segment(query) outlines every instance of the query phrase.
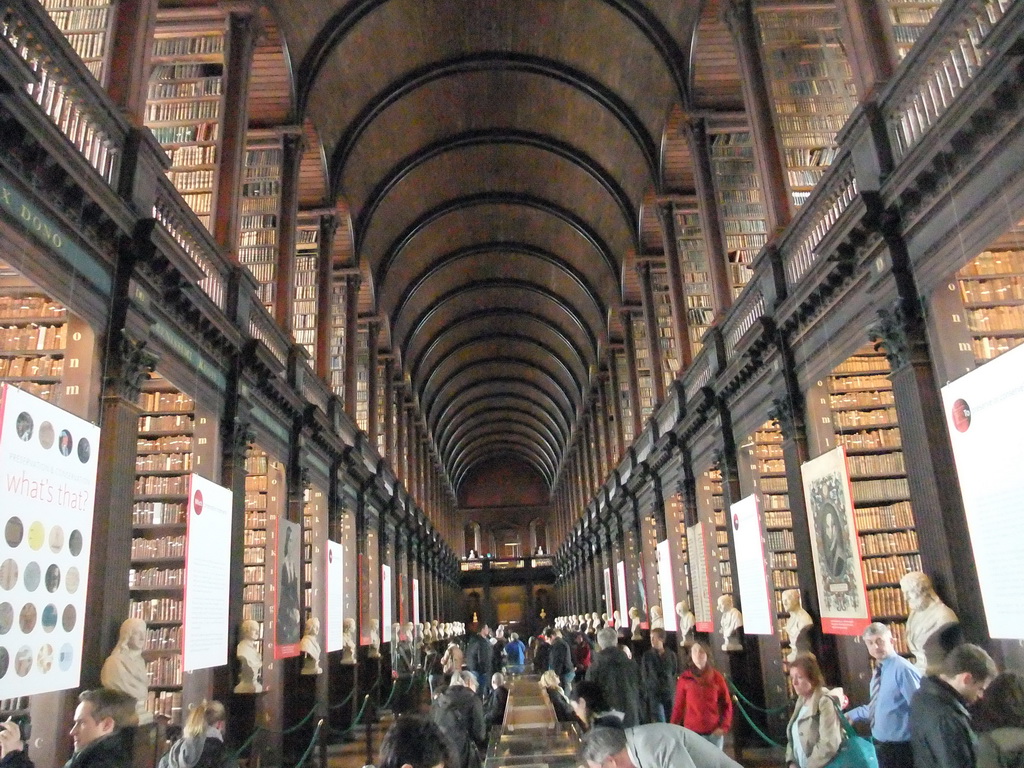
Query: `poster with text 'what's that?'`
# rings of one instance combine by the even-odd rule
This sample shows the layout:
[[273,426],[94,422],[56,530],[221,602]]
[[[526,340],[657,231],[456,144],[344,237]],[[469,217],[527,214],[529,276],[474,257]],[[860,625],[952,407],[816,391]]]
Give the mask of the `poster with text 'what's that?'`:
[[81,658],[100,432],[99,428],[6,383],[0,386],[0,522],[4,534],[0,542],[0,700],[77,687],[80,681]]

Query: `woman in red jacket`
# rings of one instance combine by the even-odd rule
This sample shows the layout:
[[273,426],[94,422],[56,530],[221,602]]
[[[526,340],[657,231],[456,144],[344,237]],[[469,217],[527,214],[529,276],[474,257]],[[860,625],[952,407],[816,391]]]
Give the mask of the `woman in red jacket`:
[[690,652],[691,661],[678,680],[670,722],[693,730],[721,749],[724,743],[724,734],[731,728],[732,712],[732,702],[724,676],[714,667],[706,646],[699,642],[694,642]]

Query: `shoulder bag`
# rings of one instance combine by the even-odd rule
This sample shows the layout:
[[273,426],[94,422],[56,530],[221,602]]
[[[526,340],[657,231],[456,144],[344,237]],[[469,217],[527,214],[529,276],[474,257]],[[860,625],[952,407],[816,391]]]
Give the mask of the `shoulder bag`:
[[871,741],[858,735],[853,727],[840,709],[837,702],[829,695],[829,700],[835,708],[844,736],[839,750],[833,759],[828,763],[826,768],[878,768],[878,762],[875,748]]

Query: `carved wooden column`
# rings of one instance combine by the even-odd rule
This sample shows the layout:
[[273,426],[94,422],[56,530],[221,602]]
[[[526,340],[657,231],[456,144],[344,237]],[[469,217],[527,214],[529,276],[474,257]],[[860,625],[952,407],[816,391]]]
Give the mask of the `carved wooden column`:
[[114,22],[108,41],[110,68],[106,81],[106,91],[113,101],[135,126],[143,126],[148,90],[148,84],[158,4],[158,0],[121,0],[112,7]]
[[[652,389],[654,396],[655,408],[665,401],[665,382],[664,378],[665,364],[660,343],[660,337],[653,294],[650,262],[645,260],[638,264],[637,268],[641,289],[643,317],[648,341],[648,350],[650,358]],[[636,434],[640,434],[639,429]]]
[[678,243],[673,204],[663,203],[657,206],[657,211],[662,239],[667,272],[672,318],[673,331],[676,341],[681,366],[681,370],[673,373],[677,376],[692,363],[692,348],[690,344],[686,311],[686,301],[683,285],[682,272],[679,258]]
[[277,321],[288,333],[289,338],[293,338],[293,326],[296,252],[295,248],[299,187],[299,171],[304,148],[304,142],[301,127],[283,128],[280,199],[280,215],[277,228],[277,263],[274,311]]
[[686,127],[693,160],[696,186],[709,268],[716,317],[721,317],[732,304],[732,293],[724,231],[719,210],[718,200],[715,191],[706,121],[702,119],[690,119]]
[[883,21],[883,15],[889,12],[881,0],[841,0],[836,4],[843,21],[844,40],[847,44],[849,61],[853,71],[858,100],[873,98],[891,77],[897,64],[895,42],[892,37],[890,25]]
[[623,329],[623,344],[626,357],[626,370],[629,378],[628,385],[633,424],[634,441],[639,436],[642,430],[642,421],[639,394],[639,387],[637,373],[637,360],[635,344],[633,333],[632,316],[637,312],[636,308],[624,308],[620,312]]

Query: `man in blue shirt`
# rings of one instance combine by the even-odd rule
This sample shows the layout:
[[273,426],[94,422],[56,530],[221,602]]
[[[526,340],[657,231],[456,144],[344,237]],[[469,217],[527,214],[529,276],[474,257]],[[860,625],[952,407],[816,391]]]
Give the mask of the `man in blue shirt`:
[[882,623],[876,622],[869,625],[863,633],[863,639],[869,653],[876,663],[869,687],[870,702],[846,712],[850,721],[865,721],[870,723],[880,768],[905,768],[913,765],[913,755],[910,742],[909,716],[911,699],[921,685],[921,675],[913,665],[896,652],[890,627]]

